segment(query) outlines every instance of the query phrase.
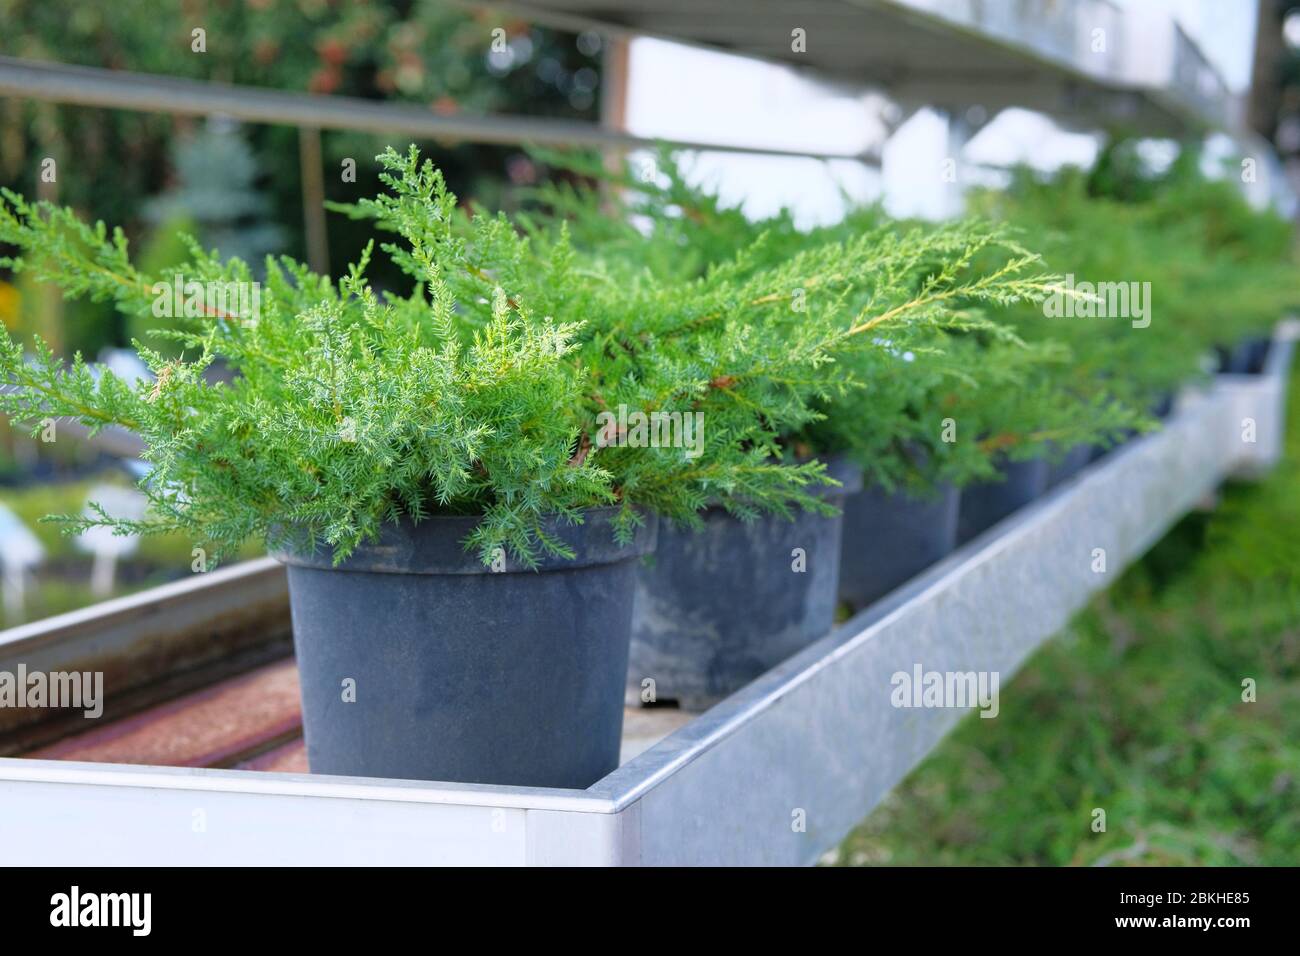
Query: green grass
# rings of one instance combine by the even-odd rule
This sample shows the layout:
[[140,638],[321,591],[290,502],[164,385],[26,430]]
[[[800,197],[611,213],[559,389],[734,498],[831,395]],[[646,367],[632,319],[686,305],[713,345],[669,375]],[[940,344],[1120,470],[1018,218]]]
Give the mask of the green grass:
[[[1190,516],[1031,659],[1001,692],[1001,716],[993,720],[967,718],[831,856],[847,865],[1089,865],[1300,865],[1300,387],[1291,388],[1287,453],[1284,463],[1261,485],[1228,487],[1214,513]],[[1256,681],[1257,702],[1242,702],[1244,679]],[[1094,807],[1106,812],[1106,832],[1092,832]]]

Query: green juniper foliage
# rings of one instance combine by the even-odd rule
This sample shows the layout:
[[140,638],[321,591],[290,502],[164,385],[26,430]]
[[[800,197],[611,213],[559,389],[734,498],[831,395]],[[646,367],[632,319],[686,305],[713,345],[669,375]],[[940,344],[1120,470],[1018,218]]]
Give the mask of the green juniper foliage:
[[[225,550],[253,534],[267,535],[272,548],[290,528],[305,528],[342,558],[387,520],[436,512],[485,514],[475,543],[486,551],[505,545],[526,562],[541,548],[563,551],[541,529],[539,516],[554,513],[576,517],[584,508],[617,501],[613,475],[593,461],[572,460],[582,409],[582,374],[566,357],[575,326],[539,319],[494,294],[490,320],[465,346],[453,332],[454,303],[432,262],[426,286],[411,300],[381,302],[364,282],[369,250],[337,286],[287,259],[269,261],[257,320],[201,318],[173,335],[198,356],[169,362],[142,348],[157,380],[130,384],[105,371],[96,376],[79,358],[67,369],[38,342],[30,359],[6,336],[0,358],[11,389],[0,401],[6,412],[28,422],[48,416],[71,416],[94,428],[113,423],[137,431],[148,445],[150,517],[142,526],[108,517],[71,520],[74,529],[99,521],[126,531],[182,531]],[[79,225],[69,211],[28,204],[10,193],[0,219],[0,238],[26,249],[40,248],[75,227],[78,244],[54,245],[47,277],[75,293],[114,298],[127,313],[152,307],[152,280],[131,268],[121,236]],[[246,265],[192,248],[193,260],[180,270],[187,280],[251,282]],[[240,373],[229,384],[208,384],[201,373],[218,357]],[[638,520],[629,507],[625,522]]]
[[[786,256],[768,257],[762,236],[695,278],[662,278],[575,248],[563,227],[524,234],[502,216],[464,215],[436,170],[413,149],[381,155],[387,192],[354,208],[400,237],[381,248],[416,283],[410,294],[376,293],[365,280],[372,246],[337,284],[286,258],[267,259],[256,316],[228,315],[210,302],[162,335],[186,349],[173,360],[137,344],[155,378],[131,383],[76,359],[68,366],[38,341],[30,354],[6,336],[0,344],[0,363],[7,385],[0,409],[35,430],[45,417],[69,416],[93,428],[119,424],[143,436],[152,473],[141,483],[151,503],[146,521],[124,523],[107,514],[65,519],[72,531],[100,523],[127,532],[179,531],[221,553],[253,534],[280,548],[307,536],[342,560],[386,522],[441,513],[483,516],[468,544],[488,559],[501,546],[529,565],[542,553],[567,553],[543,528],[548,515],[579,521],[586,508],[617,506],[619,534],[628,535],[647,509],[690,525],[703,507],[717,502],[741,517],[826,506],[811,492],[829,480],[820,461],[792,463],[780,440],[820,420],[822,406],[865,385],[849,354],[893,362],[894,342],[939,329],[1005,336],[969,306],[1041,298],[1058,280],[1031,272],[1038,260],[994,229],[968,224],[930,231],[875,231],[814,244]],[[0,207],[0,239],[30,256],[0,261],[132,315],[148,310],[176,276],[148,276],[131,264],[123,235],[79,222],[71,212],[6,193]],[[615,409],[703,416],[702,447],[641,447],[600,421]],[[177,269],[186,291],[252,282],[249,266],[190,244],[190,261]],[[210,382],[204,373],[216,362],[234,372],[230,382]],[[975,256],[1003,248],[986,272],[972,269]],[[804,309],[790,308],[795,289],[807,290]],[[880,428],[897,428],[882,410]]]
[[[580,254],[590,281],[582,291],[584,358],[596,371],[601,401],[651,409],[686,396],[675,388],[686,368],[692,403],[720,416],[719,400],[759,410],[797,399],[780,418],[766,417],[786,459],[847,452],[887,486],[934,473],[946,478],[991,473],[988,451],[975,443],[975,414],[967,415],[970,440],[956,445],[944,442],[938,394],[956,404],[958,391],[981,379],[1013,387],[1008,370],[1022,367],[1028,353],[1009,331],[981,311],[1039,299],[1056,284],[1052,277],[1032,273],[1038,258],[1015,242],[1007,230],[975,222],[906,228],[860,221],[809,235],[795,230],[788,214],[756,225],[712,196],[688,186],[670,154],[662,153],[658,163],[666,183],[634,190],[612,218],[595,192],[567,187],[544,188],[537,197],[557,208],[550,214],[525,217],[526,242],[505,220],[467,222],[462,233],[470,257],[509,242],[519,263],[507,286],[533,289],[526,298],[558,312],[574,303],[563,282],[547,270]],[[388,199],[351,208],[350,213],[386,221]],[[998,370],[979,371],[1005,347],[1024,352]],[[1048,395],[1045,402],[1080,420],[1075,403]],[[978,334],[988,356],[952,343]],[[667,378],[666,387],[646,388],[651,374]],[[758,355],[763,364],[742,373],[740,364]],[[602,167],[579,160],[581,172],[599,172]],[[927,361],[899,365],[922,354]]]
[[[577,246],[626,271],[667,281],[706,275],[720,263],[748,275],[764,274],[815,249],[863,246],[878,256],[873,268],[841,276],[790,277],[790,322],[801,321],[796,309],[816,301],[848,314],[889,313],[888,303],[898,302],[910,321],[882,323],[867,342],[849,341],[835,351],[839,374],[861,385],[817,401],[817,417],[782,437],[805,455],[847,453],[880,485],[924,492],[947,480],[958,484],[993,476],[1001,459],[1060,455],[1073,443],[1110,441],[1142,422],[1144,410],[1124,405],[1100,376],[1079,366],[1066,343],[1044,339],[1047,328],[1024,329],[1008,322],[1008,315],[1041,314],[1039,289],[1017,284],[1017,273],[1037,260],[1023,249],[1011,229],[974,222],[934,225],[888,221],[877,207],[855,207],[836,225],[801,232],[788,209],[756,222],[706,188],[691,185],[675,156],[662,148],[652,161],[610,170],[599,157],[538,151],[538,158],[613,189],[601,190],[564,181],[541,186],[534,194],[543,211],[524,220],[539,239],[554,233],[553,220],[566,222]],[[923,301],[932,310],[927,316],[912,310]]]
[[[1062,318],[1043,323],[1039,314],[1019,310],[1011,316],[1026,337],[1045,336],[1068,343],[1080,365],[1129,405],[1145,409],[1187,380],[1202,376],[1205,357],[1214,347],[1230,347],[1247,338],[1266,336],[1282,314],[1300,304],[1291,225],[1276,214],[1251,208],[1231,182],[1207,180],[1199,171],[1199,152],[1188,149],[1163,176],[1139,176],[1102,165],[1090,175],[1071,168],[1046,178],[1019,169],[1008,190],[975,195],[980,210],[1016,223],[1054,267],[1070,270],[1079,282],[1149,282],[1148,326],[1137,328],[1123,318]],[[1103,158],[1127,154],[1112,149]]]

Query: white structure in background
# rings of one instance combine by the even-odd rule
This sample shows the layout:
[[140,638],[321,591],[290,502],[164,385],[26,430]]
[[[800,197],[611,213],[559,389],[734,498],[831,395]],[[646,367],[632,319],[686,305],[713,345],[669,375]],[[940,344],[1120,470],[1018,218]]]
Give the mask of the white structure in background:
[[[748,58],[640,37],[631,43],[626,118],[628,132],[649,137],[668,137],[742,145],[796,148],[828,153],[866,152],[882,144],[889,131],[884,116],[891,106],[883,97],[816,82],[788,68]],[[743,204],[746,214],[759,219],[786,207],[795,209],[800,227],[833,222],[843,214],[845,192],[856,201],[868,201],[880,193],[880,173],[853,160],[824,161],[797,157],[777,157],[703,151],[695,155],[688,170],[693,182],[716,183],[727,205]]]
[[20,620],[24,612],[26,584],[31,569],[41,563],[45,556],[45,550],[37,538],[8,507],[0,503],[0,587],[5,615],[11,621]]
[[[943,218],[959,211],[962,191],[968,185],[997,185],[1008,166],[1024,164],[1046,172],[1067,165],[1089,166],[1101,145],[1096,133],[1066,129],[1047,116],[1024,109],[1007,109],[990,116],[977,106],[955,118],[925,107],[907,116],[883,96],[812,80],[787,66],[640,37],[631,43],[625,121],[628,131],[639,135],[801,148],[825,152],[879,150],[883,161],[879,171],[849,160],[837,162],[719,153],[699,153],[689,172],[696,182],[716,182],[724,199],[759,218],[783,206],[796,208],[801,226],[836,220],[849,201],[880,200],[892,215]],[[1132,83],[1158,83],[1178,71],[1189,94],[1211,100],[1220,95],[1233,113],[1250,80],[1256,17],[1254,0],[1228,4],[1217,0],[1115,0],[1127,21],[1126,36],[1140,39],[1126,44],[1116,68]],[[1271,152],[1246,139],[1239,144],[1214,136],[1206,156],[1238,154],[1261,157],[1245,186],[1248,197],[1259,206],[1286,195]],[[923,9],[945,10],[960,21],[961,13],[942,5],[951,0],[903,0]]]
[[[148,367],[133,349],[121,348],[104,348],[99,355],[99,363],[127,383],[133,383],[137,381],[151,381],[155,378]],[[92,374],[96,370],[92,366]]]
[[[118,560],[131,554],[139,547],[139,535],[117,535],[108,527],[91,527],[76,537],[77,546],[93,555],[91,585],[93,594],[99,599],[111,595]],[[96,502],[111,516],[125,520],[138,520],[144,516],[146,498],[137,490],[111,485],[100,485],[93,488],[88,497],[86,513],[90,514],[89,507],[90,502]]]

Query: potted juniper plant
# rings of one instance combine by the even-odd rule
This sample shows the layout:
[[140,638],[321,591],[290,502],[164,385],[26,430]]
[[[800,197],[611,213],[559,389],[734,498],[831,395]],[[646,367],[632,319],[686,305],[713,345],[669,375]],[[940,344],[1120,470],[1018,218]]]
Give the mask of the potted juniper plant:
[[[1017,171],[1008,190],[977,193],[972,197],[983,212],[1014,222],[1053,265],[1069,272],[1070,285],[1103,293],[1085,307],[1053,310],[1049,319],[1017,312],[1011,316],[1025,336],[1050,336],[1069,345],[1078,382],[1085,374],[1127,406],[1150,417],[1144,428],[1172,412],[1174,394],[1183,384],[1199,379],[1211,353],[1221,352],[1224,368],[1258,367],[1270,327],[1297,299],[1290,225],[1272,213],[1253,210],[1229,181],[1209,181],[1198,171],[1198,153],[1187,149],[1167,171],[1136,173],[1142,167],[1136,156],[1117,164],[1129,145],[1120,143],[1105,151],[1097,169],[1088,173],[1068,169],[1047,178],[1027,170]],[[1128,428],[1121,438],[1142,430]]]
[[[749,340],[772,341],[774,355],[797,351],[814,329],[830,364],[810,383],[811,414],[773,424],[777,444],[788,461],[825,460],[840,484],[822,497],[825,506],[856,499],[864,466],[874,483],[909,477],[917,487],[949,468],[955,475],[962,468],[949,453],[928,463],[925,438],[938,441],[940,418],[917,411],[914,398],[933,394],[937,363],[903,371],[906,361],[922,351],[933,360],[946,333],[1000,332],[975,307],[1040,297],[1052,278],[1030,273],[1036,259],[1005,236],[974,223],[931,230],[882,228],[871,210],[836,229],[801,232],[787,213],[757,224],[688,183],[670,156],[660,153],[649,177],[634,173],[618,178],[623,218],[604,216],[611,199],[573,186],[546,188],[540,198],[583,248],[599,255],[622,289],[648,278],[681,283],[698,299],[723,294],[726,309],[712,306],[691,322],[697,341],[717,325],[742,329]],[[841,572],[843,521],[823,508],[792,515],[751,515],[729,495],[718,494],[697,520],[661,526],[658,553],[640,571],[634,620],[629,692],[700,708],[726,695],[831,630]],[[926,487],[926,518],[947,528],[920,530],[918,545],[904,544],[903,576],[915,572],[918,552],[951,547],[954,496]],[[970,267],[974,256],[994,248],[1005,254],[996,267],[978,273]],[[869,532],[859,546],[874,552],[895,552],[895,544]],[[605,175],[598,164],[561,161],[588,174]],[[539,241],[555,228],[550,224],[534,229]]]
[[[656,521],[628,495],[620,495],[618,474],[574,453],[587,416],[584,376],[567,357],[576,327],[536,315],[498,290],[488,323],[467,342],[452,325],[456,304],[418,233],[411,231],[400,252],[421,262],[422,280],[410,298],[380,301],[364,279],[370,249],[338,285],[287,260],[268,261],[256,312],[233,315],[213,306],[213,290],[232,291],[255,283],[248,266],[194,249],[179,283],[203,308],[172,335],[186,351],[170,361],[142,347],[154,379],[131,383],[77,360],[67,367],[38,341],[31,356],[6,336],[0,361],[9,389],[0,401],[10,417],[25,423],[66,415],[94,428],[112,424],[135,430],[147,443],[149,515],[141,522],[122,521],[102,511],[68,522],[73,530],[102,523],[124,532],[182,531],[217,556],[256,534],[287,565],[309,761],[314,772],[583,788],[617,765],[635,560],[653,548]],[[0,240],[42,255],[35,271],[73,293],[114,300],[126,314],[149,310],[174,284],[133,269],[122,234],[85,226],[69,212],[7,194],[0,210]],[[409,201],[435,223],[455,202],[439,181],[431,194]],[[209,383],[202,374],[218,357],[237,373],[232,381]]]
[[[464,217],[436,171],[413,151],[381,157],[390,191],[357,207],[398,234],[383,250],[416,281],[410,295],[376,295],[365,278],[371,247],[337,284],[287,259],[267,260],[254,309],[235,314],[215,303],[256,280],[247,265],[191,246],[192,261],[164,277],[145,276],[130,263],[123,234],[81,224],[71,212],[6,194],[0,209],[0,241],[40,255],[2,260],[76,294],[112,301],[127,315],[155,308],[178,284],[195,308],[178,309],[177,328],[159,333],[185,349],[171,360],[140,346],[154,377],[132,383],[76,360],[67,366],[38,340],[30,354],[6,336],[0,361],[7,386],[0,409],[34,429],[47,417],[69,416],[94,429],[114,424],[137,432],[147,445],[149,513],[142,521],[124,521],[102,511],[65,520],[72,531],[102,523],[125,533],[182,531],[216,556],[257,535],[288,568],[309,762],[314,772],[582,788],[617,766],[636,562],[653,550],[658,513],[686,522],[718,495],[743,511],[823,507],[814,490],[831,482],[820,463],[784,464],[778,459],[773,430],[811,416],[805,395],[825,357],[825,330],[811,329],[792,352],[731,329],[700,342],[692,326],[726,304],[734,284],[704,296],[659,282],[619,292],[557,240],[541,268],[529,242],[501,217]],[[667,441],[631,442],[618,428],[642,408],[670,416]],[[203,372],[220,359],[234,374],[229,382],[208,382]]]
[[[685,642],[699,641],[701,614],[716,608],[740,622],[761,618],[768,623],[749,632],[752,648],[716,641],[711,654],[719,667],[742,667],[745,681],[828,628],[833,610],[839,527],[835,505],[856,471],[809,457],[794,461],[780,439],[817,417],[812,403],[853,386],[826,371],[848,330],[819,313],[798,327],[781,330],[754,324],[772,290],[790,282],[777,268],[721,268],[702,278],[628,268],[629,259],[574,247],[564,224],[535,222],[523,237],[503,218],[462,220],[452,242],[467,265],[448,281],[462,292],[460,322],[471,328],[487,320],[481,304],[486,281],[500,281],[547,314],[580,314],[587,319],[574,348],[577,363],[590,371],[589,387],[597,426],[578,443],[624,476],[623,487],[672,521],[666,557],[642,563],[638,579],[636,633],[645,634],[652,615]],[[693,658],[682,671],[643,667],[638,658],[629,671],[636,694],[655,700],[661,680],[668,696],[695,701],[694,691],[676,678],[697,671]],[[653,612],[647,604],[648,590],[666,573],[697,580],[708,589],[732,587],[729,602],[710,594],[711,607],[702,612],[691,595],[673,592]],[[401,210],[363,202],[348,210],[395,229]],[[793,574],[791,553],[797,546],[812,552],[816,599],[808,597],[807,575]],[[657,459],[676,457],[690,481],[663,483]],[[681,554],[680,542],[704,541],[721,528],[718,547]],[[814,269],[828,273],[835,251],[826,249]],[[638,639],[634,653],[643,653],[648,642]]]
[[1055,479],[1058,483],[1083,464],[1073,450],[1107,443],[1142,420],[1143,416],[1116,399],[1100,382],[1085,374],[1075,362],[1068,347],[1053,340],[1026,343],[1019,349],[978,346],[990,378],[978,388],[953,395],[950,410],[954,423],[974,437],[985,466],[971,474],[962,489],[958,525],[958,543],[965,543],[1044,494]]
[[[961,484],[987,471],[986,456],[955,419],[958,391],[980,387],[990,366],[968,361],[974,353],[966,336],[937,328],[894,340],[878,354],[869,375],[870,387],[848,395],[811,429],[808,439],[820,447],[843,447],[864,470],[863,488],[846,499],[838,597],[852,609],[863,609],[948,554],[955,547]],[[1008,340],[1008,350],[1018,347]]]
[[[864,487],[846,500],[839,595],[854,610],[866,607],[951,552],[960,538],[961,515],[979,506],[985,489],[1002,486],[1005,448],[1037,458],[1052,436],[1102,435],[1116,409],[1103,403],[1085,409],[1071,393],[1050,387],[1035,401],[1025,401],[1027,384],[1047,382],[1062,353],[1055,343],[1026,344],[1003,318],[1002,311],[1018,302],[1032,308],[1051,285],[1050,277],[1039,276],[1040,285],[1010,286],[1009,279],[1036,259],[1005,235],[983,227],[944,226],[928,235],[931,262],[916,268],[910,302],[932,297],[941,310],[936,323],[890,330],[872,342],[882,348],[853,351],[844,361],[867,386],[836,399],[804,437],[816,447],[841,449],[864,469]],[[862,213],[854,211],[835,230],[857,232],[864,226]],[[893,226],[913,232],[922,227],[913,223]]]

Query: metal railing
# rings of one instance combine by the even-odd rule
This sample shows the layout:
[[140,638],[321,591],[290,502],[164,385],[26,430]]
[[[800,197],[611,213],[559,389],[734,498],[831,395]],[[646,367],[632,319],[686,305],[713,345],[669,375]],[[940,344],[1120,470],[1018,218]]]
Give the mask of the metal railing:
[[415,105],[347,97],[309,94],[0,56],[0,95],[85,106],[197,116],[221,115],[248,122],[411,136],[487,144],[561,146],[627,150],[664,144],[678,148],[819,159],[849,159],[877,165],[880,157],[870,150],[837,152],[695,140],[646,138],[583,121],[510,115],[442,115]]

